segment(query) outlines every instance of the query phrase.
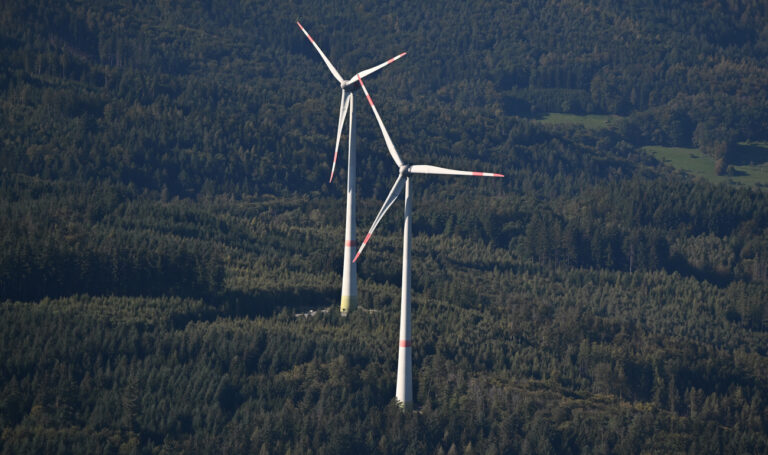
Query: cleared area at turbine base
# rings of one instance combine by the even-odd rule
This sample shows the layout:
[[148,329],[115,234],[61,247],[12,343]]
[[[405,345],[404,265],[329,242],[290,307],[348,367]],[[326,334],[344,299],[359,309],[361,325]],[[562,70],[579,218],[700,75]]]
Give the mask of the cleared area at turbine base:
[[401,409],[404,412],[412,412],[416,410],[414,406],[413,402],[403,402],[399,400],[397,400],[397,404]]

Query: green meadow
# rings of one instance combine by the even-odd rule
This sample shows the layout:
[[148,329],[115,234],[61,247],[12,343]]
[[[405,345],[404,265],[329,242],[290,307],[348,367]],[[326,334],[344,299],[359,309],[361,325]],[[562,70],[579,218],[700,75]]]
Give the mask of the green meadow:
[[[715,159],[703,153],[697,148],[670,147],[657,145],[642,147],[644,151],[654,156],[657,160],[682,172],[703,178],[715,183],[720,183],[724,182],[752,186],[768,186],[768,142],[743,142],[738,144],[735,154],[735,163],[731,164],[732,170],[728,175],[717,176],[715,172]],[[548,113],[536,121],[543,124],[558,125],[579,125],[588,129],[597,130],[610,127],[612,123],[621,117],[614,115],[584,115],[557,113]]]
[[597,130],[609,127],[613,121],[620,118],[620,116],[614,115],[599,115],[595,114],[583,115],[560,113],[549,113],[537,120],[537,121],[543,124],[562,124],[579,125],[589,129]]
[[715,174],[715,160],[711,157],[704,154],[696,148],[690,148],[655,146],[647,146],[642,148],[661,162],[686,173],[704,178],[715,183],[727,182],[755,186],[768,186],[768,143],[740,143],[736,155],[736,164],[732,164],[733,172],[728,175],[719,176]]

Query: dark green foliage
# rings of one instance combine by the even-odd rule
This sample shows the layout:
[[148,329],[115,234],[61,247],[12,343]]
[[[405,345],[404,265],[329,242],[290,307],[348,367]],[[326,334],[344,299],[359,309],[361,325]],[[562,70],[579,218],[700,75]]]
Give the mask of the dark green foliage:
[[[768,139],[766,5],[759,1],[714,2],[498,1],[432,4],[179,1],[175,2],[6,0],[0,7],[0,353],[0,453],[765,453],[768,449],[768,303],[768,200],[763,190],[712,185],[667,172],[639,151],[642,144],[695,145],[719,159],[722,173],[739,162],[740,141]],[[359,266],[361,310],[342,320],[338,315],[344,209],[345,158],[333,183],[327,183],[338,99],[337,86],[294,22],[297,15],[346,77],[407,49],[409,55],[367,83],[398,148],[407,161],[506,173],[505,180],[416,178],[413,264],[415,413],[403,413],[394,403],[402,222],[399,205],[382,224]],[[359,230],[372,220],[396,175],[371,114],[358,102]],[[602,131],[541,125],[530,118],[549,112],[621,114],[625,118]],[[303,317],[304,310],[331,310]]]

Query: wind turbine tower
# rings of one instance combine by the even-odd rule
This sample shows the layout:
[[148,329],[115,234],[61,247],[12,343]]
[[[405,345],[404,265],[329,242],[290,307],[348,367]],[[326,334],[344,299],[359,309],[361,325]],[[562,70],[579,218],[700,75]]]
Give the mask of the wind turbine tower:
[[411,256],[412,222],[411,218],[412,210],[412,194],[410,180],[412,175],[420,174],[460,175],[490,177],[503,177],[502,174],[456,170],[427,165],[410,165],[403,162],[397,152],[373,102],[361,79],[358,80],[374,113],[383,135],[389,152],[399,169],[399,174],[391,190],[377,215],[354,260],[356,262],[384,215],[397,199],[404,189],[405,191],[402,281],[400,329],[396,394],[396,399],[406,409],[411,407],[413,402],[412,383],[411,309],[410,287],[411,283],[411,272],[410,268]]
[[299,27],[315,48],[334,77],[339,83],[342,91],[339,117],[332,168],[329,183],[333,179],[341,136],[345,119],[349,115],[347,191],[343,272],[340,311],[344,317],[357,306],[357,281],[356,264],[352,261],[357,247],[355,226],[356,214],[356,125],[354,109],[354,96],[353,92],[359,89],[363,79],[404,56],[404,52],[376,66],[360,72],[348,80],[344,79],[302,25],[297,21]]

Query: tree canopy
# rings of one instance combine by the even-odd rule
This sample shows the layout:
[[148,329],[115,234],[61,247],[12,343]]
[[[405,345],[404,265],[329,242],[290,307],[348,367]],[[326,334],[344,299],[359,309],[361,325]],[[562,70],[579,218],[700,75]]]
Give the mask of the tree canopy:
[[[768,451],[768,201],[764,188],[714,184],[672,171],[642,151],[643,145],[696,146],[726,167],[739,159],[740,141],[768,141],[768,5],[763,1],[671,2],[581,0],[400,4],[378,2],[71,1],[7,0],[0,4],[0,415],[0,453],[682,453],[760,453]],[[366,83],[400,152],[407,161],[505,173],[506,179],[419,179],[414,212],[413,276],[415,413],[404,413],[393,403],[399,310],[401,218],[384,219],[359,266],[360,310],[343,319],[338,314],[344,210],[345,158],[334,182],[327,182],[336,129],[338,86],[294,22],[298,18],[346,78],[406,50],[409,54]],[[358,231],[368,227],[396,174],[369,108],[358,102]],[[549,112],[619,115],[621,119],[602,129],[547,125],[536,120]]]

